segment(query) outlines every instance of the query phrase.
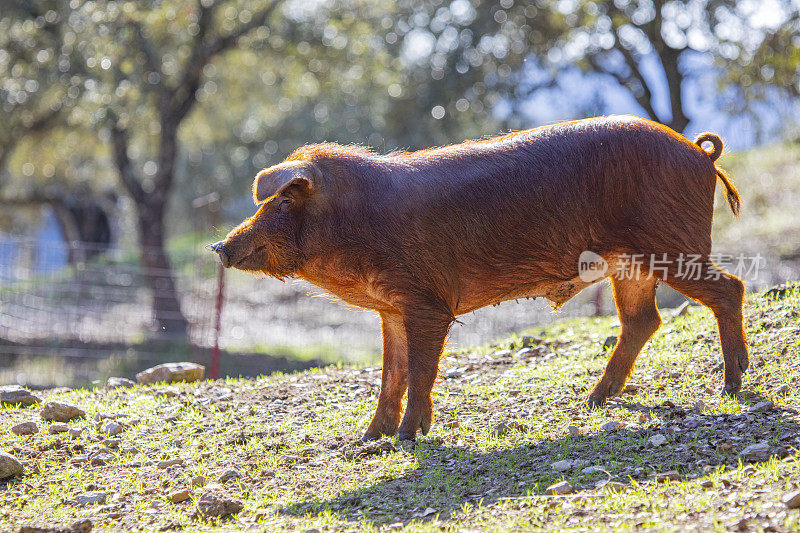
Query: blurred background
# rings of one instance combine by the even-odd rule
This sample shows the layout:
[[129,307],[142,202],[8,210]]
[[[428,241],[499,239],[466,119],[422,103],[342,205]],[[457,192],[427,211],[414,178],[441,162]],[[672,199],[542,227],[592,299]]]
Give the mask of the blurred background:
[[[721,164],[730,172],[745,201],[741,219],[735,221],[720,200],[714,230],[715,252],[726,255],[752,291],[800,277],[800,3],[781,0],[617,0],[161,0],[1,0],[0,21],[0,382],[39,386],[81,386],[171,360],[208,361],[215,338],[215,310],[221,289],[216,258],[202,247],[254,212],[249,189],[256,170],[277,163],[299,145],[323,140],[368,145],[381,152],[428,147],[562,120],[627,112],[659,121],[692,138],[701,131],[718,131],[727,145]],[[226,273],[220,332],[223,374],[253,375],[339,361],[378,363],[380,327],[375,314],[355,311],[302,283],[260,279],[233,270]],[[613,313],[609,288],[586,290],[556,314],[542,301],[511,302],[465,316],[452,330],[450,349],[490,342],[507,334],[566,317]],[[658,296],[660,306],[679,306],[681,296],[665,291]]]

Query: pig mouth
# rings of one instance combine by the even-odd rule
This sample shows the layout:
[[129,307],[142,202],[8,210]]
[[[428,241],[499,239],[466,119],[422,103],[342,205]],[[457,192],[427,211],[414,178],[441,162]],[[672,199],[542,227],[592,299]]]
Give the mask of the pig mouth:
[[262,267],[256,267],[251,265],[247,265],[248,261],[251,261],[254,257],[263,255],[267,247],[264,246],[257,247],[251,252],[242,258],[232,265],[235,268],[242,270],[261,270]]

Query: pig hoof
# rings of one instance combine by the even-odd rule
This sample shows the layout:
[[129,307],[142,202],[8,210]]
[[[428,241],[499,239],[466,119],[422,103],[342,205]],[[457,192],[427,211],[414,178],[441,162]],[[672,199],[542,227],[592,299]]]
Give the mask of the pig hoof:
[[741,387],[741,383],[736,383],[734,384],[725,384],[722,393],[722,397],[728,397],[735,398],[740,391]]
[[598,395],[590,395],[587,401],[587,405],[589,409],[598,409],[603,407],[606,403],[606,398],[602,396]]
[[416,440],[416,434],[415,432],[413,433],[405,431],[400,431],[397,435],[398,439],[402,441],[412,441]]

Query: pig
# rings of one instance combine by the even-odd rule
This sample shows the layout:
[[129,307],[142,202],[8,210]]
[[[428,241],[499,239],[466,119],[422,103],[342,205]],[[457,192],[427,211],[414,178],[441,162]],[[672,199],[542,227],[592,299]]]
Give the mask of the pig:
[[[640,351],[662,322],[655,303],[656,286],[662,281],[711,309],[717,321],[724,361],[724,394],[736,394],[748,365],[748,350],[743,328],[743,281],[719,268],[711,259],[711,232],[716,183],[721,182],[731,211],[738,216],[741,199],[728,174],[715,164],[724,147],[718,135],[705,133],[692,142],[662,124],[630,116],[612,116],[560,123],[442,147],[381,155],[365,147],[323,143],[300,147],[281,163],[258,172],[251,191],[258,210],[213,246],[224,266],[283,279],[298,277],[324,289],[351,305],[376,311],[382,321],[382,380],[376,410],[362,440],[397,434],[399,439],[415,439],[418,431],[427,435],[432,423],[432,390],[449,328],[458,315],[511,299],[545,297],[557,308],[590,284],[610,278],[622,330],[603,374],[588,395],[588,406],[599,407],[622,390]],[[401,421],[401,400],[407,391],[406,409]]]

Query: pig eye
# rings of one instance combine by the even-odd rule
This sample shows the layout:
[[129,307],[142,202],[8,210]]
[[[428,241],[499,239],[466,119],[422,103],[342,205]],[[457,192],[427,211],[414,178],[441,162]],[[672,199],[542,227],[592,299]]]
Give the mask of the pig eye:
[[290,207],[292,203],[292,199],[284,198],[279,202],[278,207],[281,209],[286,209]]

